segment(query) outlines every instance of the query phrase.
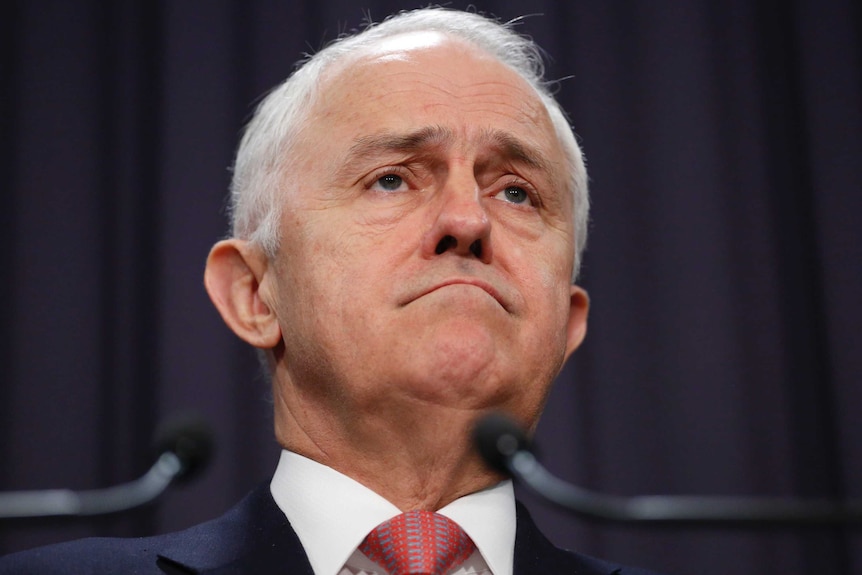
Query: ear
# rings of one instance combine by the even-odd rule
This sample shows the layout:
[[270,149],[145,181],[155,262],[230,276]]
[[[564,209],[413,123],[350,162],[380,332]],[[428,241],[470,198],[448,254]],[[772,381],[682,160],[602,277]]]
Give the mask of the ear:
[[580,346],[584,339],[587,329],[587,320],[589,309],[589,297],[587,292],[582,288],[576,285],[571,285],[569,317],[567,327],[567,342],[565,358],[568,359],[571,354]]
[[208,256],[204,277],[207,292],[226,323],[240,338],[256,347],[266,349],[274,347],[281,341],[281,332],[277,317],[270,305],[267,290],[273,280],[271,267],[267,258],[260,248],[246,241],[233,238],[216,243]]

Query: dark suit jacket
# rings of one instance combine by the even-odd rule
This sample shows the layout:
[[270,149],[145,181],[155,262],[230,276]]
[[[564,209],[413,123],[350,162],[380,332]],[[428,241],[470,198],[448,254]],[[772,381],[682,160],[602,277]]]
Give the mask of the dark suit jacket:
[[[143,538],[93,538],[34,549],[0,558],[0,575],[99,574],[181,575],[196,574],[219,575],[237,574],[260,575],[275,573],[283,575],[313,575],[306,555],[294,531],[272,498],[268,485],[262,485],[221,517],[176,533]],[[514,575],[551,574],[606,575],[656,575],[646,571],[615,565],[556,548],[540,533],[524,507],[518,504],[514,567]]]

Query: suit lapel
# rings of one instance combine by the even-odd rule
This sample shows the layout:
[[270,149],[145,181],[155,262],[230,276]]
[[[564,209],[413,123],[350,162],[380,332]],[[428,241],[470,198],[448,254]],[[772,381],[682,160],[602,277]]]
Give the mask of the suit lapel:
[[169,575],[210,575],[282,573],[286,575],[314,575],[301,543],[287,520],[271,496],[268,485],[262,485],[220,518],[180,533],[170,538],[159,554],[157,564],[161,571]]
[[304,550],[295,533],[287,522],[267,537],[262,538],[253,545],[249,547],[248,552],[236,557],[233,561],[213,568],[200,571],[201,575],[241,575],[279,573],[286,575],[314,575]]
[[620,567],[584,556],[557,548],[540,532],[526,509],[520,502],[516,502],[517,518],[517,525],[514,558],[514,575],[533,575],[537,573],[551,573],[563,575],[612,575],[620,573]]

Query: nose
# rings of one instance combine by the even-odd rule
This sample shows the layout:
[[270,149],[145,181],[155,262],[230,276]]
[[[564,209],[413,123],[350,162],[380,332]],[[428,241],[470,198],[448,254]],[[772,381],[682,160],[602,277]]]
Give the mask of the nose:
[[434,257],[448,253],[476,259],[485,263],[489,263],[492,255],[490,239],[491,223],[480,196],[478,186],[473,177],[459,179],[451,178],[436,199],[432,225],[423,238],[423,251],[426,257]]

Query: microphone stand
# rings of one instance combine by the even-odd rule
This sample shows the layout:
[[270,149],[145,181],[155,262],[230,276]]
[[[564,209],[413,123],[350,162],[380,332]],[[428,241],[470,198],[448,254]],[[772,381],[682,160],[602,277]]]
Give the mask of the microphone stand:
[[152,501],[164,492],[170,484],[177,480],[187,480],[205,466],[212,454],[212,435],[208,427],[198,419],[187,418],[164,425],[158,435],[157,444],[160,448],[160,454],[155,462],[144,475],[132,481],[105,488],[80,491],[64,489],[0,492],[0,521],[5,520],[52,517],[72,517],[105,515],[130,510]]
[[765,497],[707,496],[663,496],[659,495],[624,497],[593,492],[559,479],[548,471],[530,451],[526,436],[514,421],[500,414],[492,414],[479,421],[474,431],[474,439],[479,452],[491,467],[509,474],[541,497],[585,519],[610,522],[644,525],[787,528],[837,526],[857,528],[862,527],[862,500],[839,501],[826,499],[793,499]]
[[182,468],[182,464],[178,456],[170,451],[162,454],[146,474],[130,482],[102,489],[96,489],[77,492],[67,489],[58,489],[39,491],[16,491],[0,493],[0,519],[66,516],[87,516],[108,514],[132,509],[153,500],[160,495],[177,476]]

